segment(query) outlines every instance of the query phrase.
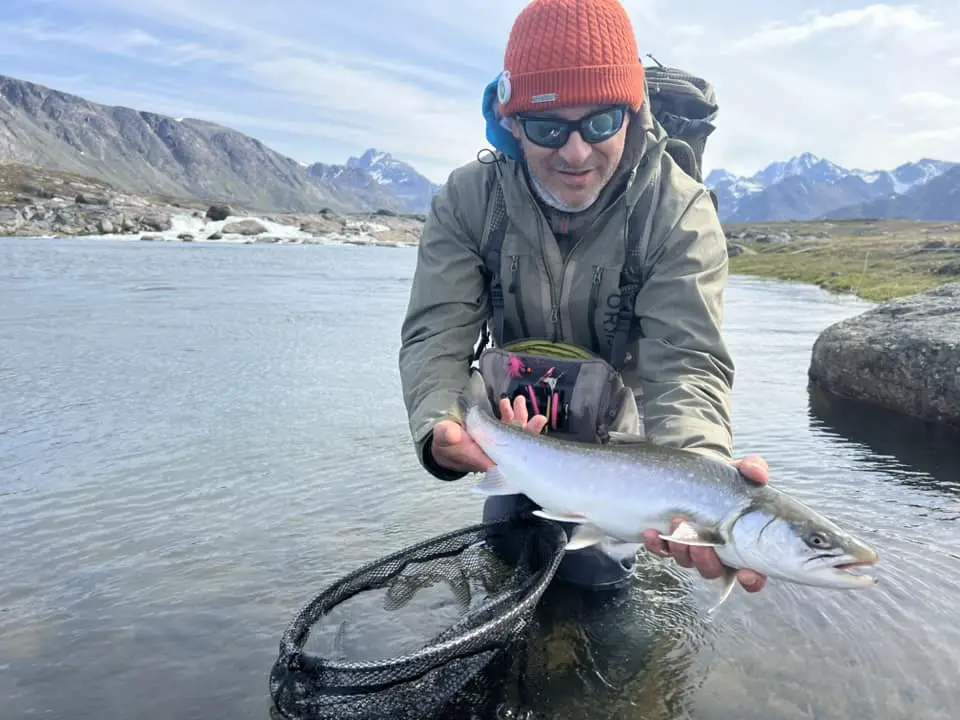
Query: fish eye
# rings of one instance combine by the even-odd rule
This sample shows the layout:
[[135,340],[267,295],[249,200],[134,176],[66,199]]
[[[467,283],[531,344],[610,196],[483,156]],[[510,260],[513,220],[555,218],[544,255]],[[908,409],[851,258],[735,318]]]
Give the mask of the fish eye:
[[824,532],[814,531],[805,538],[805,542],[812,548],[819,549],[823,549],[831,547],[832,543],[829,537]]

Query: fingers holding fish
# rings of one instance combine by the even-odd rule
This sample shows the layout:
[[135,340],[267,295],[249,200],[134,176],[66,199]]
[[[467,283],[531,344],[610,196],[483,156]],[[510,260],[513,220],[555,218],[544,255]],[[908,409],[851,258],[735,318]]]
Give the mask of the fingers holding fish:
[[501,420],[508,424],[514,425],[534,434],[540,434],[546,425],[548,419],[543,415],[535,415],[531,420],[526,404],[526,400],[522,395],[518,395],[511,406],[510,399],[504,398],[500,400],[500,406]]
[[689,547],[689,553],[690,559],[693,565],[704,579],[715,579],[720,577],[724,574],[725,569],[716,552],[712,548],[698,547]]
[[435,462],[442,467],[459,472],[483,472],[492,467],[493,463],[480,446],[464,429],[459,423],[449,420],[441,420],[434,428],[430,451]]
[[500,412],[502,422],[509,424],[522,426],[526,424],[528,420],[528,412],[526,407],[525,398],[522,396],[517,396],[511,405],[509,398],[501,398],[500,403]]
[[767,577],[755,571],[747,569],[737,571],[737,579],[746,592],[753,593],[763,590],[767,582]]
[[[672,557],[679,566],[689,569],[696,569],[704,579],[715,579],[723,577],[727,570],[713,548],[686,545],[663,540],[656,530],[649,530],[644,533],[644,546],[650,552],[664,558]],[[737,572],[737,579],[747,592],[757,592],[765,588],[767,577],[750,569]],[[673,518],[671,525],[671,534],[675,532],[685,518]]]
[[[647,550],[661,557],[667,558],[672,557],[676,563],[682,567],[690,569],[694,567],[694,563],[691,553],[691,546],[663,540],[659,532],[655,530],[646,530],[644,534],[644,544]],[[670,530],[670,534],[674,533],[682,522],[683,518],[673,518]]]
[[767,463],[761,456],[755,455],[749,455],[733,463],[736,468],[748,479],[761,485],[769,483],[769,467]]

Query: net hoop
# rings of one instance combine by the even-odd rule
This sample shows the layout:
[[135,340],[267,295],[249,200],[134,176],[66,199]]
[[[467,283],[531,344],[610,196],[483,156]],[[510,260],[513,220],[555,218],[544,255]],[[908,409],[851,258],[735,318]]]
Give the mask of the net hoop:
[[[335,687],[337,674],[353,678],[346,687],[356,686],[358,678],[368,675],[373,678],[382,676],[386,672],[402,672],[404,666],[441,664],[445,657],[474,655],[501,647],[506,639],[521,632],[554,576],[565,553],[566,533],[559,524],[541,521],[535,518],[516,518],[492,523],[478,523],[421,541],[361,566],[329,585],[299,611],[281,636],[279,652],[275,667],[323,676],[329,687]],[[431,557],[455,556],[467,547],[487,542],[491,535],[519,532],[536,533],[536,539],[547,542],[549,557],[544,568],[525,578],[515,590],[484,608],[484,615],[494,612],[492,618],[447,637],[461,623],[457,623],[438,639],[412,652],[383,660],[354,662],[322,658],[303,650],[312,625],[332,608],[370,587],[359,582],[378,568],[395,566],[389,577],[397,576],[419,553],[462,536],[479,535],[480,539],[445,553],[431,553]],[[277,692],[271,679],[271,694]]]

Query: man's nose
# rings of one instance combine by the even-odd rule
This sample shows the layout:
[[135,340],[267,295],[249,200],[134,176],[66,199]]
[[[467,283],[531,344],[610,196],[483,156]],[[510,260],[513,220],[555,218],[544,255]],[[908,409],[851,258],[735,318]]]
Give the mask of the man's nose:
[[572,166],[578,166],[583,164],[589,157],[592,152],[592,148],[588,143],[584,141],[579,132],[575,131],[570,134],[567,142],[559,151],[560,155],[566,163]]

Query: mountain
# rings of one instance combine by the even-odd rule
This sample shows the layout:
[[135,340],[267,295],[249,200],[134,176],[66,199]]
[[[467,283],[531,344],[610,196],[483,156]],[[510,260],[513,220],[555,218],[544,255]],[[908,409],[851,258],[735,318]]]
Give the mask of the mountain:
[[0,162],[18,162],[50,170],[67,171],[102,179],[130,192],[227,202],[261,211],[316,212],[325,207],[342,212],[367,212],[381,209],[404,213],[425,213],[436,187],[412,168],[372,148],[360,158],[351,158],[346,165],[304,164],[276,152],[254,138],[220,125],[198,119],[175,118],[147,111],[100,104],[30,82],[0,75]]
[[388,153],[369,149],[359,158],[351,157],[347,163],[347,167],[361,170],[367,172],[383,187],[389,188],[393,194],[411,207],[428,208],[433,196],[439,191],[440,187],[415,171],[412,166],[394,158]]
[[891,195],[856,205],[840,208],[824,214],[823,219],[862,219],[891,218],[924,221],[960,221],[960,166],[954,167],[922,184],[918,184],[903,193]]
[[820,219],[832,213],[856,213],[873,201],[883,202],[920,189],[959,164],[930,159],[904,164],[891,171],[847,169],[811,153],[805,153],[786,161],[774,162],[750,177],[739,176],[722,169],[712,171],[704,182],[717,195],[721,220],[726,223]]

